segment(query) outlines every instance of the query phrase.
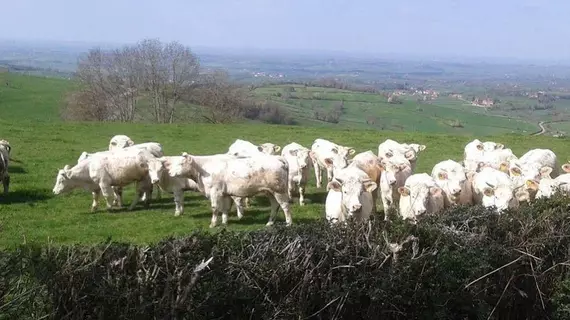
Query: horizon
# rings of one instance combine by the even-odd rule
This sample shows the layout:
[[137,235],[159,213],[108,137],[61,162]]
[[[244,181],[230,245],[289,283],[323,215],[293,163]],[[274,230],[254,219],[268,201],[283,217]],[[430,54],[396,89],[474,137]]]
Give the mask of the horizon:
[[[475,3],[462,0],[434,0],[428,3],[417,0],[408,0],[397,3],[378,3],[371,0],[362,0],[357,4],[342,0],[323,1],[279,0],[218,0],[190,3],[180,0],[166,0],[158,7],[147,1],[124,0],[120,2],[102,0],[95,6],[88,6],[84,3],[61,0],[42,2],[35,0],[22,0],[6,3],[5,10],[12,13],[0,20],[0,30],[11,30],[0,34],[0,38],[9,38],[24,41],[46,41],[124,44],[133,43],[146,38],[158,38],[165,42],[177,41],[190,47],[245,52],[311,52],[366,56],[387,56],[424,57],[428,59],[446,59],[528,61],[555,63],[569,63],[570,45],[564,41],[570,33],[570,26],[565,23],[564,13],[570,9],[570,4],[557,0],[530,0],[493,2],[485,0]],[[141,19],[153,23],[140,23]]]
[[[192,45],[176,40],[172,40],[187,46],[197,54],[205,54],[231,56],[247,55],[255,57],[261,55],[278,56],[323,58],[330,59],[366,59],[396,61],[423,62],[439,62],[469,64],[533,65],[540,66],[570,66],[570,57],[566,59],[543,59],[519,58],[504,56],[465,56],[449,54],[432,55],[391,52],[379,52],[375,53],[367,52],[319,49],[265,48],[233,47],[220,46]],[[67,40],[35,39],[24,39],[8,38],[0,36],[0,43],[9,42],[18,45],[24,45],[36,47],[46,47],[52,49],[59,46],[69,49],[74,48],[81,52],[85,52],[91,48],[100,47],[106,49],[110,49],[134,44],[141,40],[128,42],[83,41]]]

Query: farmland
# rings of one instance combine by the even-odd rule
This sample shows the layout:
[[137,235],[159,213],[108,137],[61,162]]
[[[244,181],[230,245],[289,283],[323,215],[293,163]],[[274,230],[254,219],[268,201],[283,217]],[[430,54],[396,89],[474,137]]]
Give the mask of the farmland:
[[[7,247],[22,243],[95,243],[108,239],[140,243],[152,243],[170,235],[178,236],[208,227],[211,215],[208,203],[204,197],[194,193],[186,193],[185,214],[180,217],[173,217],[174,206],[171,194],[164,194],[162,199],[151,204],[150,210],[144,210],[90,213],[90,194],[84,191],[75,191],[70,194],[56,197],[51,192],[57,171],[66,164],[73,165],[82,151],[105,150],[112,135],[127,134],[137,142],[150,141],[161,142],[167,155],[177,155],[184,151],[194,154],[223,153],[236,138],[246,139],[256,143],[270,141],[282,146],[293,141],[309,146],[315,138],[322,137],[356,148],[357,152],[369,150],[376,151],[378,144],[388,137],[403,142],[423,143],[428,146],[419,158],[417,172],[429,172],[437,162],[447,159],[461,159],[464,145],[474,136],[437,133],[434,119],[431,133],[428,124],[417,128],[427,132],[376,130],[368,129],[364,126],[290,126],[243,123],[223,125],[215,125],[199,123],[163,125],[140,123],[131,124],[109,123],[78,123],[60,122],[58,114],[63,95],[69,84],[63,80],[9,75],[0,84],[0,137],[9,140],[13,147],[10,169],[12,180],[10,194],[0,199],[0,246]],[[543,147],[551,148],[563,162],[570,158],[566,139],[505,134],[516,127],[504,127],[491,132],[495,135],[484,138],[502,142],[519,156],[530,148]],[[312,175],[307,192],[309,204],[303,207],[293,204],[293,223],[299,224],[323,218],[325,191],[316,189]],[[263,228],[268,218],[269,204],[263,197],[256,197],[242,220],[238,221],[234,213],[230,215],[228,229],[247,230]],[[377,114],[404,121],[405,111],[381,113]],[[132,187],[127,187],[125,196],[127,206],[133,196]],[[337,96],[343,94],[347,102],[356,95],[349,92],[333,92]],[[270,95],[272,88],[261,88],[259,95]],[[367,95],[359,93],[355,100],[364,99]],[[481,127],[485,119],[473,120]],[[488,131],[480,129],[475,133],[481,135]],[[284,219],[280,214],[277,223],[282,223]],[[372,95],[369,103],[377,104]],[[493,125],[500,127],[499,121]]]

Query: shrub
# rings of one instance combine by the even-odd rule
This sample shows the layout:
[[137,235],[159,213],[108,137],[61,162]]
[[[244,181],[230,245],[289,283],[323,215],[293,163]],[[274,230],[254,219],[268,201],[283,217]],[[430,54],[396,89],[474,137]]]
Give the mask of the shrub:
[[151,246],[137,246],[111,242],[92,247],[68,246],[61,248],[24,246],[12,253],[4,253],[0,256],[1,314],[35,318],[45,315],[58,319],[377,319],[509,319],[568,318],[570,306],[569,250],[570,240],[569,199],[557,197],[550,200],[540,200],[499,216],[481,207],[456,207],[441,214],[422,218],[416,226],[394,219],[390,224],[374,216],[370,222],[330,226],[322,222],[266,229],[247,233],[222,231],[216,234],[198,232],[181,239],[167,239]]

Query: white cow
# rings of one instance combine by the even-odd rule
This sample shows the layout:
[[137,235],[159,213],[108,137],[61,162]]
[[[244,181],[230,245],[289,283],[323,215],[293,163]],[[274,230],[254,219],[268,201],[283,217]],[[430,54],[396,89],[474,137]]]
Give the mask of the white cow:
[[[0,143],[0,180],[3,186],[3,195],[7,195],[9,191],[10,177],[8,172],[10,155],[10,151],[11,149],[9,145],[6,140],[1,140]],[[5,144],[1,143],[5,141]]]
[[518,157],[513,153],[511,149],[499,149],[491,151],[485,151],[480,157],[464,161],[465,167],[468,171],[479,171],[484,167],[491,167],[504,172],[509,173],[510,164],[518,160]]
[[373,212],[373,199],[372,192],[377,188],[377,184],[369,178],[367,173],[355,166],[349,166],[336,172],[338,173],[327,186],[328,192],[325,204],[326,217],[329,222],[345,222],[348,218],[353,216],[359,220],[367,220]]
[[281,154],[287,161],[289,166],[288,177],[288,183],[289,197],[292,198],[294,193],[299,192],[299,202],[302,207],[305,201],[304,197],[306,185],[312,164],[312,160],[314,157],[314,152],[303,146],[295,142],[293,142],[283,147]]
[[[122,135],[118,135],[112,138],[109,148],[109,151],[101,151],[93,153],[89,153],[85,151],[82,152],[77,161],[79,163],[84,160],[87,159],[96,154],[102,154],[110,152],[117,150],[131,150],[135,151],[140,150],[145,150],[149,152],[153,157],[158,158],[164,156],[163,149],[161,144],[156,142],[148,142],[134,145],[132,144],[127,147],[118,147],[122,145],[128,144],[133,141],[126,136]],[[121,186],[115,186],[113,187],[115,198],[113,201],[113,205],[117,205],[121,206],[120,203],[122,203],[122,195],[123,191]],[[161,193],[160,188],[157,188],[157,199],[161,199]],[[113,143],[117,143],[114,146]]]
[[110,140],[108,150],[112,150],[125,148],[134,145],[134,141],[132,139],[125,135],[114,135]]
[[271,202],[271,213],[267,226],[272,226],[279,207],[284,211],[287,225],[293,224],[289,207],[288,184],[288,163],[283,157],[279,156],[261,154],[250,157],[235,157],[230,155],[194,156],[184,153],[181,157],[176,157],[169,169],[170,177],[185,177],[196,181],[199,187],[211,201],[212,213],[212,219],[210,227],[216,227],[218,213],[222,212],[222,223],[227,224],[228,211],[231,205],[231,196],[244,197],[252,196],[264,191]]
[[321,169],[325,167],[328,181],[329,183],[334,176],[334,171],[345,168],[348,164],[348,159],[350,155],[354,155],[356,151],[351,147],[342,146],[324,139],[319,138],[314,141],[310,149],[314,152],[313,166],[315,171],[316,185],[319,189],[322,185],[322,174]]
[[534,189],[526,187],[526,180],[534,180],[538,181],[542,178],[554,178],[558,176],[560,172],[560,167],[555,153],[548,149],[532,149],[526,153],[519,159],[510,163],[509,174],[514,183],[516,196],[520,202],[533,200],[535,195]]
[[[277,155],[281,148],[281,147],[272,143],[264,143],[258,146],[248,141],[240,139],[236,139],[230,146],[227,153],[234,156],[242,157],[246,157],[262,153],[263,154],[273,155]],[[249,197],[244,198],[243,204],[246,206],[244,207],[249,207]],[[242,207],[241,202],[238,208]],[[238,209],[238,215],[240,213]]]
[[526,183],[527,187],[537,191],[536,198],[548,198],[552,197],[555,193],[559,191],[566,196],[570,196],[570,173],[565,173],[558,176],[554,179],[548,176],[541,179],[538,184],[535,180],[527,180]]
[[445,197],[445,206],[448,207],[455,205],[472,205],[473,203],[472,185],[471,180],[474,174],[475,173],[466,173],[464,167],[459,163],[450,159],[437,163],[432,170],[431,175],[439,187],[444,191]]
[[12,147],[11,149],[11,147],[10,143],[6,140],[2,139],[1,141],[0,139],[0,147],[4,148],[7,152],[9,156],[10,155]]
[[[171,164],[179,161],[180,156],[165,156],[149,162],[149,174],[151,179],[151,183],[158,185],[159,188],[174,195],[175,209],[175,216],[178,216],[184,212],[184,191],[195,191],[207,196],[204,191],[194,180],[183,177],[173,177],[169,175],[168,168],[170,168]],[[243,207],[241,204],[241,198],[232,196],[237,209],[237,215],[240,220],[243,216]],[[222,157],[226,157],[226,155],[219,155]]]
[[410,220],[415,223],[420,215],[436,213],[444,209],[445,203],[443,191],[440,187],[438,187],[434,179],[426,173],[422,173],[418,174],[413,174],[407,178],[404,186],[397,188],[400,195],[399,204],[400,214],[404,220]]
[[558,162],[556,154],[551,149],[531,149],[517,160],[511,163],[511,165],[509,169],[510,175],[513,179],[539,179],[541,176],[541,169],[546,168],[551,168],[550,175],[554,178],[558,176],[560,172],[560,166]]
[[[485,160],[488,159],[487,155],[496,151],[502,150],[505,145],[491,141],[482,142],[478,138],[466,144],[464,148],[464,154],[463,163],[465,167],[468,171],[477,171],[480,166],[481,161],[485,164],[489,161]],[[491,162],[490,166],[496,162],[490,161]],[[512,154],[512,150],[510,153]]]
[[150,182],[148,162],[152,157],[148,151],[144,150],[116,150],[105,153],[99,153],[79,163],[72,168],[67,165],[62,169],[57,172],[56,183],[53,189],[54,194],[58,194],[68,192],[76,188],[83,188],[91,191],[93,196],[92,211],[97,209],[99,194],[103,194],[109,211],[112,207],[110,196],[113,191],[112,186],[118,186],[122,187],[134,182],[136,186],[137,194],[128,210],[133,209],[142,195],[147,207],[152,189],[152,185]]
[[[144,143],[133,145],[123,148],[110,148],[109,151],[120,150],[148,150],[154,157],[158,158],[164,156],[163,148],[161,144],[156,142],[147,142]],[[101,151],[93,153],[89,153],[84,150],[79,157],[77,161],[78,163],[85,159],[86,159],[95,154],[101,152],[107,152],[105,151]]]
[[381,174],[380,187],[384,213],[384,219],[388,221],[388,210],[392,208],[397,208],[399,202],[400,196],[398,189],[404,185],[407,178],[413,174],[411,163],[404,157],[398,154],[397,154],[385,159],[382,162],[384,169]]
[[378,156],[381,160],[388,159],[395,155],[400,155],[405,157],[409,161],[411,165],[412,171],[415,171],[416,166],[417,162],[417,158],[420,152],[426,149],[426,145],[414,144],[403,144],[395,141],[391,139],[387,139],[378,146]]
[[152,184],[157,186],[164,191],[174,194],[175,210],[175,216],[178,216],[184,212],[184,191],[193,191],[200,192],[199,188],[196,182],[191,179],[180,177],[179,178],[171,177],[166,169],[172,161],[172,157],[163,157],[149,161],[149,173]]
[[260,153],[264,153],[270,155],[277,155],[281,148],[281,147],[272,143],[265,143],[258,146],[246,140],[236,139],[229,148],[227,153],[236,156],[249,156],[254,155]]
[[473,180],[473,186],[474,200],[476,204],[481,204],[485,207],[495,207],[496,212],[500,214],[509,208],[516,208],[519,206],[519,202],[515,194],[515,185],[507,174],[499,170],[489,167],[485,167],[475,174]]

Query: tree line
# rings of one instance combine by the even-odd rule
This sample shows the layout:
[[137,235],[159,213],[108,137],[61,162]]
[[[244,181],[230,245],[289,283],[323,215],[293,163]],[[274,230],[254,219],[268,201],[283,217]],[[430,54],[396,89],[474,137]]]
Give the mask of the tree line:
[[212,123],[227,123],[244,119],[258,120],[270,123],[294,124],[294,122],[278,104],[267,102],[257,102],[249,94],[248,88],[231,80],[227,72],[202,68],[198,58],[190,48],[177,42],[164,43],[156,39],[145,39],[133,45],[128,45],[110,51],[94,48],[78,61],[78,67],[74,76],[75,84],[73,88],[66,96],[65,103],[61,113],[63,119],[74,121],[109,121],[124,122],[147,121],[158,123],[171,123],[188,120]]

